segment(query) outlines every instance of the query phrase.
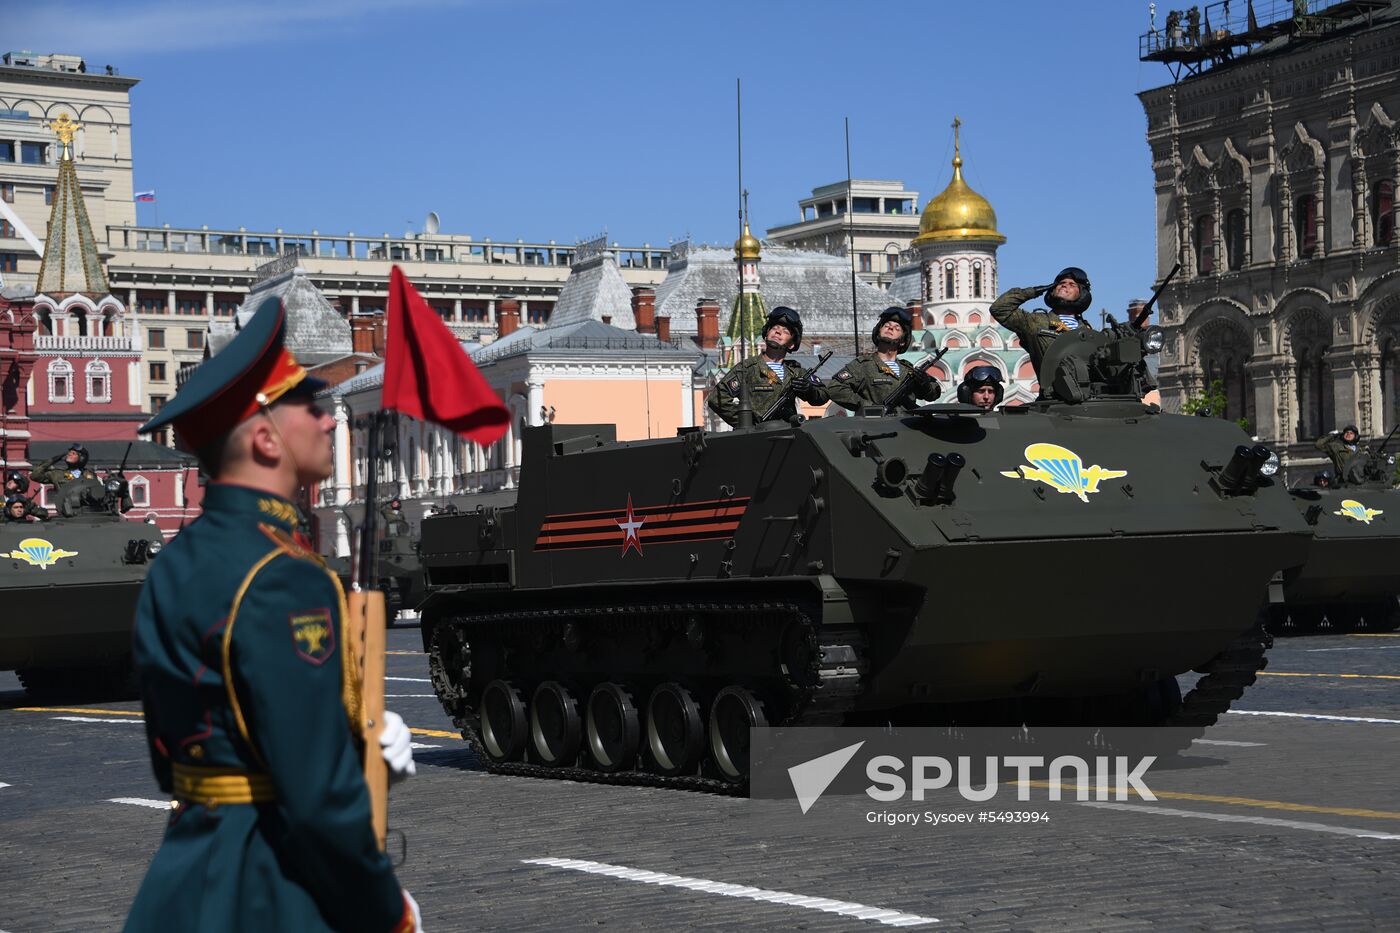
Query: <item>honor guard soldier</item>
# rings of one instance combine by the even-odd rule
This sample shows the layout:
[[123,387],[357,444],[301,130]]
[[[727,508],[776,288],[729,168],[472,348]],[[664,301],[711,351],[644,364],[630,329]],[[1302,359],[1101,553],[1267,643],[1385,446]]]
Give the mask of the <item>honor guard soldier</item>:
[[[1057,336],[1072,330],[1090,326],[1082,317],[1092,301],[1088,276],[1081,268],[1069,267],[1059,273],[1052,284],[1028,288],[1012,288],[1000,295],[992,304],[990,310],[996,321],[1017,335],[1038,375],[1043,357]],[[1044,294],[1049,310],[1022,310],[1021,305]]]
[[1001,404],[1004,398],[1004,385],[1002,376],[995,366],[987,365],[978,365],[969,370],[962,381],[957,387],[957,399],[960,403],[973,405],[989,411]]
[[[795,361],[785,358],[800,347],[803,329],[799,313],[788,307],[777,307],[770,313],[763,328],[764,349],[761,353],[743,360],[720,379],[708,402],[710,409],[732,427],[737,425],[742,388],[746,385],[755,420],[786,420],[797,413],[792,394],[812,405],[820,405],[828,401],[828,394],[820,380]],[[771,411],[776,400],[791,387],[788,402]]]
[[[370,796],[361,768],[361,677],[347,634],[345,596],[336,577],[295,538],[295,491],[331,475],[333,420],[313,399],[324,383],[310,377],[283,344],[286,315],[279,298],[265,300],[227,348],[201,365],[173,400],[140,429],[146,433],[170,424],[210,478],[201,516],[171,542],[150,569],[138,602],[134,641],[150,756],[158,785],[174,798],[165,834],[130,910],[127,931],[361,931],[406,933],[420,929],[417,906],[400,885],[372,830]],[[414,773],[409,732],[398,716],[386,712],[380,743],[392,778]]]
[[86,448],[78,443],[73,443],[69,450],[38,465],[31,471],[30,478],[33,482],[40,484],[49,483],[57,488],[68,482],[78,479],[97,479],[96,473],[86,467],[89,457]]
[[913,398],[930,401],[938,399],[941,390],[937,382],[924,371],[898,360],[898,355],[908,350],[913,333],[912,314],[905,308],[892,306],[882,312],[872,331],[873,351],[857,356],[843,367],[828,385],[828,392],[832,401],[851,411],[857,411],[864,407],[882,405],[904,378],[914,378],[915,384],[905,407],[914,407]]
[[6,503],[7,518],[12,508],[12,504],[16,499],[23,504],[25,517],[31,517],[39,521],[46,521],[51,516],[46,508],[25,495],[30,485],[30,480],[17,470],[11,470],[6,475],[4,487],[4,495]]

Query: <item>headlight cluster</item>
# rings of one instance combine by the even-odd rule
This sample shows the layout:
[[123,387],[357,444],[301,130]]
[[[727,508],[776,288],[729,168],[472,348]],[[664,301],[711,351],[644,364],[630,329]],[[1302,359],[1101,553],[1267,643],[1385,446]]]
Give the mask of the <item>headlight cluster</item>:
[[1161,351],[1164,345],[1165,336],[1163,330],[1159,327],[1154,326],[1149,328],[1143,333],[1142,342],[1144,352],[1151,354],[1157,353]]

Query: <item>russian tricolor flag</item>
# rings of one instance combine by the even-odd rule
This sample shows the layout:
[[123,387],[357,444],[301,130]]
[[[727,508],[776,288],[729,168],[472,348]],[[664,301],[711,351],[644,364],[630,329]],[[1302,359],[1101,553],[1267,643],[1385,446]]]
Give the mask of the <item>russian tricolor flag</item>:
[[150,190],[148,191],[134,192],[134,200],[140,202],[154,202],[156,199],[156,190]]

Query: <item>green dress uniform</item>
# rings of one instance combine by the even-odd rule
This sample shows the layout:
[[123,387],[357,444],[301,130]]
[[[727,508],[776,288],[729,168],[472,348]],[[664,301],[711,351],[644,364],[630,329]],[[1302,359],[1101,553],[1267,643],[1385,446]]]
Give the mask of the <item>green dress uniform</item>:
[[826,386],[832,401],[851,411],[857,411],[866,406],[882,405],[904,378],[914,371],[916,384],[906,400],[906,407],[914,407],[913,398],[932,402],[940,396],[939,388],[933,378],[906,363],[901,362],[898,376],[876,352],[869,352],[858,356],[845,365]]
[[1337,484],[1359,484],[1365,481],[1364,469],[1369,459],[1369,450],[1360,444],[1348,445],[1338,433],[1329,433],[1318,438],[1315,443],[1317,449],[1322,450],[1332,462]]
[[[1001,295],[991,304],[990,311],[994,319],[1017,335],[1039,377],[1041,361],[1056,337],[1070,329],[1062,321],[1059,315],[1049,310],[1024,310],[1020,306],[1040,294],[1042,290],[1033,288],[1011,288]],[[1080,327],[1091,327],[1081,317]]]
[[[782,362],[784,375],[781,381],[767,364],[762,354],[745,358],[718,381],[708,401],[710,409],[731,426],[737,426],[741,387],[747,385],[755,422],[759,422],[794,379],[807,376],[813,381],[810,389],[796,395],[811,405],[821,405],[830,400],[826,389],[817,377],[796,361],[786,358]],[[789,397],[788,401],[766,420],[786,420],[797,413],[795,402]]]
[[31,481],[35,483],[52,485],[57,488],[61,488],[64,484],[79,479],[97,479],[96,472],[86,467],[77,468],[69,466],[64,460],[66,453],[47,460],[35,467],[30,474]]
[[[401,932],[415,929],[411,907],[374,835],[359,738],[363,721],[359,668],[347,636],[345,596],[337,579],[297,536],[298,511],[292,502],[268,492],[217,480],[207,486],[202,515],[171,541],[151,566],[138,602],[134,641],[150,756],[158,785],[175,799],[164,835],[128,915],[125,930],[219,932],[332,931]],[[286,313],[277,299],[267,300],[226,348],[197,369],[178,395],[141,429],[147,432],[171,422],[187,447],[203,449],[295,387],[310,391],[320,386],[282,345]]]

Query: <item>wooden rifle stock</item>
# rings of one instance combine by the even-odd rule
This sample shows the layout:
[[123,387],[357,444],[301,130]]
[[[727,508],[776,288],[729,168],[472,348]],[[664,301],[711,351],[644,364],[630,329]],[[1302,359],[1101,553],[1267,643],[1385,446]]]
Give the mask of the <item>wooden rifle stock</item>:
[[376,841],[381,851],[386,849],[389,780],[388,771],[379,740],[382,731],[385,708],[384,690],[386,638],[386,613],[384,593],[376,589],[355,591],[347,595],[351,643],[355,650],[361,688],[362,735],[364,746],[363,770],[371,802],[371,822]]

